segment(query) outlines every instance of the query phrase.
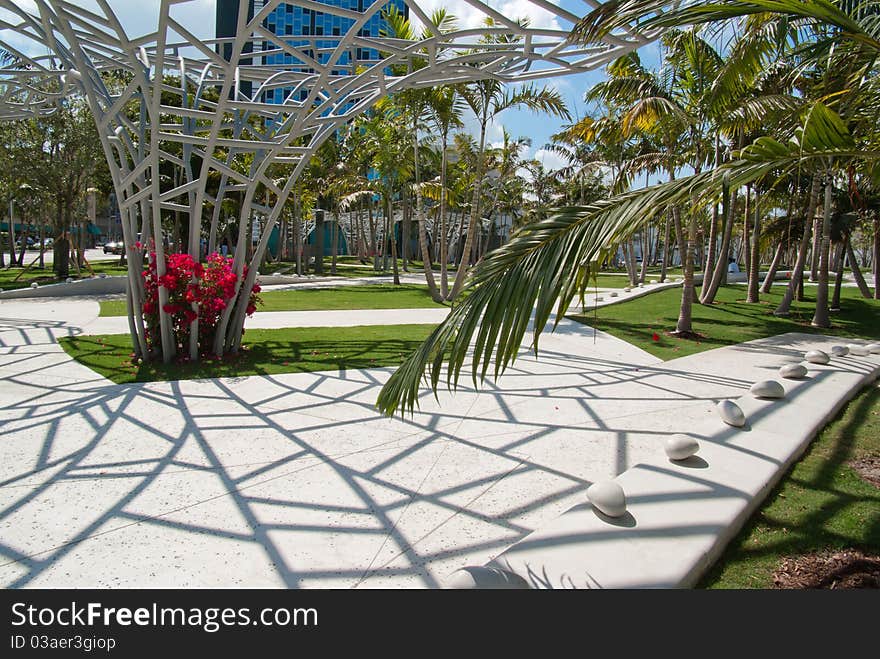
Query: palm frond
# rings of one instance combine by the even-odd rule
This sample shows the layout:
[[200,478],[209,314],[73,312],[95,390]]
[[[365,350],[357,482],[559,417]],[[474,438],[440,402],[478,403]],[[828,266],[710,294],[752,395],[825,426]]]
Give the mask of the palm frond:
[[381,391],[376,405],[386,414],[416,410],[423,377],[436,393],[445,362],[447,387],[455,389],[467,358],[472,352],[470,374],[475,387],[486,377],[492,362],[496,379],[515,359],[534,314],[534,350],[553,312],[563,318],[575,296],[584,294],[591,270],[611,248],[670,207],[703,208],[719,199],[725,186],[735,189],[768,176],[783,176],[800,168],[824,170],[828,161],[854,159],[872,163],[880,161],[880,150],[864,150],[850,147],[831,111],[817,106],[808,117],[800,139],[784,143],[764,137],[740,152],[742,157],[713,170],[623,194],[587,206],[558,209],[549,219],[525,227],[508,243],[478,263],[469,276],[463,299],[422,345],[403,362]]

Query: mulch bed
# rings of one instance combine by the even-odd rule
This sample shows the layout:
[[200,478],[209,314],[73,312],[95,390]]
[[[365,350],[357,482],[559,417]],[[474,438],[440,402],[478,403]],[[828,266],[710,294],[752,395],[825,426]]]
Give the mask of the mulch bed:
[[880,457],[871,456],[849,462],[848,465],[854,469],[863,479],[875,486],[880,487]]
[[848,550],[832,551],[810,554],[784,559],[780,567],[773,575],[774,587],[781,589],[839,589],[880,588],[880,555],[866,555],[860,551]]

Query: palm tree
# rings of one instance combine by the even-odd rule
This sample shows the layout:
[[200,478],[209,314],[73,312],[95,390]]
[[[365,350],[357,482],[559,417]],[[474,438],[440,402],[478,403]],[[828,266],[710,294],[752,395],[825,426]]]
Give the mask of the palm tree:
[[[689,203],[706,209],[723,197],[726,188],[733,190],[771,175],[778,177],[805,171],[825,174],[825,225],[830,229],[831,201],[835,175],[849,170],[870,175],[880,171],[880,133],[863,122],[848,123],[855,103],[845,95],[808,102],[797,127],[790,135],[757,137],[754,142],[734,152],[730,160],[715,167],[653,187],[628,192],[578,208],[561,209],[546,220],[523,228],[514,239],[479,262],[468,281],[468,293],[418,350],[408,357],[384,386],[376,404],[388,415],[400,408],[411,410],[417,405],[423,376],[437,389],[445,363],[447,384],[454,386],[470,353],[470,375],[475,385],[487,375],[492,364],[495,378],[517,357],[524,335],[533,319],[535,348],[553,312],[561,319],[575,295],[584,293],[591,269],[607,255],[610,249],[670,206]],[[862,111],[877,114],[877,58],[880,53],[880,23],[865,7],[877,8],[876,1],[845,9],[821,0],[778,0],[724,1],[675,5],[647,0],[611,0],[587,16],[575,32],[580,38],[590,42],[619,27],[639,20],[641,29],[698,24],[767,12],[783,13],[790,21],[801,24],[808,38],[797,54],[804,67],[830,58],[848,71],[861,66],[864,83],[854,78],[852,88],[873,104]],[[827,267],[830,232],[823,227],[822,259]],[[822,325],[821,303],[813,323]],[[827,304],[827,275],[823,292]]]
[[[505,110],[517,107],[524,107],[536,112],[543,112],[568,120],[570,115],[562,98],[558,91],[549,87],[537,87],[531,84],[522,86],[512,91],[507,90],[499,79],[487,78],[467,85],[461,88],[461,95],[476,117],[479,125],[478,155],[468,228],[457,273],[448,299],[455,299],[461,291],[469,265],[469,258],[480,219],[480,204],[485,167],[486,135],[489,123]],[[518,35],[495,35],[484,37],[483,41],[490,41],[494,43],[509,42],[520,39]],[[486,21],[488,28],[497,24],[489,17]]]
[[397,240],[394,211],[394,202],[403,189],[405,183],[412,175],[409,154],[413,137],[405,125],[399,121],[396,109],[392,107],[385,112],[375,112],[362,123],[362,127],[365,131],[367,147],[372,158],[371,162],[379,176],[374,182],[376,190],[381,196],[383,206],[385,227],[383,240],[390,245],[394,284],[400,284],[397,254]]
[[447,299],[449,295],[448,268],[448,244],[447,215],[448,190],[447,185],[449,136],[452,129],[462,127],[463,100],[458,87],[451,85],[432,87],[427,109],[429,118],[439,136],[441,160],[439,183],[440,187],[438,216],[439,228],[440,293],[443,299]]
[[[438,291],[432,267],[432,260],[427,246],[426,221],[423,205],[419,156],[420,148],[419,133],[424,118],[436,100],[437,93],[431,88],[418,88],[400,92],[394,100],[400,116],[406,118],[412,130],[413,166],[413,189],[416,199],[416,219],[418,226],[419,242],[425,276],[431,298],[438,302],[445,298],[445,267],[441,264],[441,291]],[[444,9],[436,9],[430,18],[432,26],[424,26],[421,34],[418,38],[412,25],[406,16],[393,5],[382,13],[388,27],[381,31],[383,35],[407,41],[426,40],[438,31],[442,33],[456,30],[456,18]],[[427,59],[423,56],[417,56],[393,67],[400,74],[427,66]],[[390,105],[392,101],[385,99],[385,103]]]

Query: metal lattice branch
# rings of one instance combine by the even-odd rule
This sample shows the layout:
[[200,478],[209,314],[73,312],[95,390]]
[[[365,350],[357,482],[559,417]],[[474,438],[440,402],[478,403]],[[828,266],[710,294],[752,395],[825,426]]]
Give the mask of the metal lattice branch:
[[[569,30],[580,17],[549,1],[530,0],[554,18],[552,28],[523,26],[485,2],[466,0],[492,24],[444,33],[433,24],[415,0],[403,0],[412,21],[423,24],[425,37],[414,41],[363,35],[365,24],[384,8],[380,0],[360,11],[309,0],[266,0],[249,19],[247,0],[239,3],[236,37],[202,40],[176,18],[181,7],[196,0],[161,0],[156,30],[137,39],[128,35],[107,0],[98,0],[95,13],[65,0],[34,0],[35,13],[26,12],[15,0],[0,0],[0,46],[14,61],[0,70],[0,120],[50,112],[69,95],[85,96],[94,116],[116,188],[126,246],[133,245],[139,232],[154,238],[158,273],[164,274],[161,211],[177,212],[189,218],[188,252],[197,257],[205,219],[213,250],[222,200],[232,194],[242,194],[240,233],[234,262],[239,276],[244,272],[247,219],[257,212],[266,216],[267,224],[241,287],[249,292],[273,228],[294,185],[317,148],[347,122],[370,108],[379,98],[399,90],[491,78],[512,83],[594,69],[656,37],[625,28],[607,36],[605,45],[588,47],[570,41]],[[267,19],[282,3],[341,17],[351,22],[341,35],[279,37],[267,28]],[[246,294],[222,318],[216,353],[238,348],[241,332],[228,329],[244,327]],[[168,315],[161,313],[163,356],[168,360],[173,353]],[[142,355],[146,354],[141,317],[135,313],[131,326]],[[132,274],[130,289],[133,309],[143,300],[142,282]],[[355,55],[364,50],[381,54],[376,61],[359,61]],[[278,90],[282,90],[283,102],[267,102]],[[170,166],[176,173],[163,181]],[[585,10],[598,4],[587,0]]]

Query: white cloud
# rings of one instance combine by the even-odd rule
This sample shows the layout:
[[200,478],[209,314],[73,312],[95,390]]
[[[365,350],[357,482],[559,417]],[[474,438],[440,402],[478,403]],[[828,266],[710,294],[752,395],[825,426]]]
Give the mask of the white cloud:
[[546,170],[553,171],[560,169],[566,166],[568,162],[558,154],[550,150],[544,149],[537,149],[532,159],[541,162]]
[[[560,29],[568,29],[570,25],[562,25],[556,15],[526,0],[486,0],[485,4],[495,10],[503,16],[514,20],[522,18],[528,18],[531,27],[537,28]],[[455,16],[458,20],[459,27],[466,28],[480,27],[487,14],[464,0],[423,0],[418,4],[429,16],[435,9],[446,8],[449,14]]]

